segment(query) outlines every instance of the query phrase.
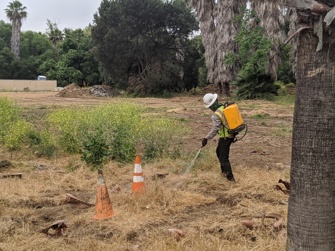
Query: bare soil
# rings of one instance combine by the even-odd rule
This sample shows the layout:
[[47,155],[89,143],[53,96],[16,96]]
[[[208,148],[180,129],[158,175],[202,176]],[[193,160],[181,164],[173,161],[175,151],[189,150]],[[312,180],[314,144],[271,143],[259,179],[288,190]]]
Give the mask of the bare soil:
[[[24,174],[22,179],[0,179],[0,237],[0,250],[229,250],[284,250],[286,237],[287,195],[273,188],[280,179],[288,179],[291,157],[291,138],[293,107],[283,106],[267,101],[242,101],[237,104],[249,129],[245,137],[232,145],[230,157],[236,178],[236,183],[229,183],[220,175],[215,156],[216,139],[211,140],[197,161],[193,172],[183,176],[180,171],[188,162],[163,160],[156,163],[143,163],[146,188],[146,194],[138,198],[130,195],[133,166],[121,166],[117,163],[110,163],[104,171],[113,206],[117,215],[109,220],[98,221],[93,219],[94,207],[79,207],[68,203],[66,193],[72,194],[91,204],[95,203],[96,173],[89,172],[74,156],[64,156],[50,160],[29,156],[22,156],[18,153],[10,154],[4,150],[0,150],[0,160],[9,160],[14,164],[8,168],[0,168],[0,174],[20,172]],[[121,99],[137,103],[156,110],[164,116],[172,116],[187,122],[191,135],[185,138],[185,147],[192,158],[201,147],[201,140],[211,128],[211,111],[203,107],[201,94],[168,98],[126,98],[115,96],[104,98],[98,98],[87,95],[72,97],[59,97],[57,92],[0,92],[0,97],[8,97],[16,101],[20,106],[34,108],[53,108],[63,106],[83,106],[115,102]],[[68,230],[56,238],[41,232],[56,220],[64,220]],[[285,219],[279,228],[273,228],[274,218],[268,217],[270,213],[277,213]],[[182,229],[186,236],[177,237],[167,230],[172,228]],[[252,230],[241,225],[240,220],[252,220],[255,226]],[[157,180],[153,178],[156,173],[169,173],[165,178]],[[116,193],[111,192],[116,184],[120,187],[120,192]]]

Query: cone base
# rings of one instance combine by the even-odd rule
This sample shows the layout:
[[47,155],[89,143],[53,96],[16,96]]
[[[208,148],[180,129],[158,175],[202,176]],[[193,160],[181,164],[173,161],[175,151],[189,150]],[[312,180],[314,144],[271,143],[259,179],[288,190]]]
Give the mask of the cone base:
[[116,214],[114,211],[111,215],[99,216],[96,215],[92,218],[98,220],[109,219],[115,216]]
[[140,192],[140,193],[145,191],[144,183],[133,183],[132,186],[132,190],[133,194],[135,192]]
[[94,217],[92,218],[97,219],[107,219],[113,217],[115,214],[113,210],[106,185],[102,185],[104,186],[99,186],[97,187],[96,202],[96,212]]

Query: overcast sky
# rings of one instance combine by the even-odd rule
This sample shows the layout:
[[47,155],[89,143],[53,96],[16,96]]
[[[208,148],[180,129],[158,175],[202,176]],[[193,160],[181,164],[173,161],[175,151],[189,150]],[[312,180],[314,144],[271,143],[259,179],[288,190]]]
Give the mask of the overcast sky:
[[[80,28],[84,28],[93,22],[93,16],[97,11],[102,0],[18,0],[27,8],[26,10],[28,14],[26,19],[22,23],[21,31],[25,31],[29,30],[37,32],[45,32],[47,28],[47,19],[57,23],[59,29],[69,28],[73,29]],[[10,23],[9,19],[7,19],[4,9],[6,9],[8,5],[13,0],[0,0],[0,20]]]

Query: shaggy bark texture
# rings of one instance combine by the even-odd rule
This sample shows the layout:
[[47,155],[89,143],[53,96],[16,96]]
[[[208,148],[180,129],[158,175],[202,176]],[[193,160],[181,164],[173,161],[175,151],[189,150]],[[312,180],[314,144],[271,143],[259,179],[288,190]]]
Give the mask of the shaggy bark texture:
[[14,55],[15,59],[19,59],[20,57],[20,35],[21,31],[20,31],[22,24],[21,19],[18,18],[18,19],[13,20],[12,25],[12,30],[11,45],[11,49]]
[[267,72],[271,74],[274,79],[278,78],[277,77],[277,70],[281,63],[281,60],[279,56],[280,48],[280,44],[286,39],[286,35],[283,29],[285,22],[284,11],[283,13],[284,0],[275,0],[271,1],[265,0],[252,0],[252,7],[255,11],[260,20],[260,25],[264,28],[268,37],[272,40],[273,44],[269,54],[269,63],[267,68]]
[[237,66],[227,66],[223,61],[226,54],[231,52],[235,53],[237,49],[237,45],[234,38],[238,31],[238,25],[234,20],[236,16],[240,14],[241,8],[246,6],[246,0],[220,0],[216,1],[200,0],[191,0],[190,2],[192,6],[196,11],[197,18],[200,23],[200,28],[205,49],[206,65],[208,69],[208,73],[207,78],[208,82],[218,85],[220,92],[228,96],[229,94],[229,84],[235,77],[238,70]]

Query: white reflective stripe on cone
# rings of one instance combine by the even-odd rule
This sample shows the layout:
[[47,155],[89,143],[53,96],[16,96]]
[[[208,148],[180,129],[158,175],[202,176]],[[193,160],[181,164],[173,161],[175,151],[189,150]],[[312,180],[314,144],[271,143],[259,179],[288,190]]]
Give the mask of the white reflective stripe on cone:
[[135,164],[135,168],[134,173],[141,173],[142,171],[141,164]]
[[133,176],[133,182],[144,182],[144,180],[143,176]]

